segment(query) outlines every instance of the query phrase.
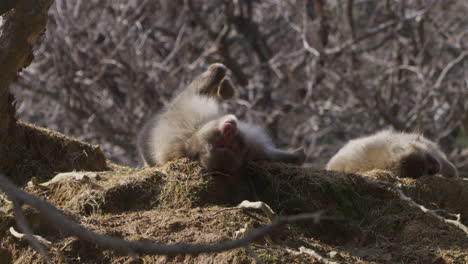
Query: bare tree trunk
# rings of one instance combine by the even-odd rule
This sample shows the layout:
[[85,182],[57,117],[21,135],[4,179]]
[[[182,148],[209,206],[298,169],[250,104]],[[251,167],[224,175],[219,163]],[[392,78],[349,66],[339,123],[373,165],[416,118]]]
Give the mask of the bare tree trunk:
[[89,145],[53,132],[23,123],[16,120],[15,115],[14,97],[9,90],[10,85],[16,80],[19,72],[30,64],[33,59],[33,48],[41,35],[45,32],[47,21],[47,13],[54,0],[25,0],[11,1],[1,1],[0,8],[0,15],[5,14],[0,24],[0,171],[12,176],[17,183],[22,183],[32,176],[46,175],[56,171],[63,171],[75,169],[100,170],[106,168],[105,158],[100,148],[95,146]]
[[14,99],[9,90],[10,84],[16,79],[18,72],[29,65],[33,58],[32,49],[40,36],[44,33],[47,21],[47,12],[54,0],[20,0],[15,3],[12,1],[5,1],[2,5],[0,9],[5,14],[0,33],[0,135],[2,135],[0,146],[3,146],[8,137],[14,130],[15,116]]

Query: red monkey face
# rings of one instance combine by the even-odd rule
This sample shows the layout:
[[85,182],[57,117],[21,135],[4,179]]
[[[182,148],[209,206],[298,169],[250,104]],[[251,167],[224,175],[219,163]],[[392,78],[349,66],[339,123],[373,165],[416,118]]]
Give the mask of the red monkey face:
[[233,115],[227,115],[207,123],[193,136],[188,148],[191,149],[191,156],[199,161],[202,166],[208,169],[230,172],[238,170],[242,165],[244,161],[246,149],[241,134],[239,131],[237,118]]

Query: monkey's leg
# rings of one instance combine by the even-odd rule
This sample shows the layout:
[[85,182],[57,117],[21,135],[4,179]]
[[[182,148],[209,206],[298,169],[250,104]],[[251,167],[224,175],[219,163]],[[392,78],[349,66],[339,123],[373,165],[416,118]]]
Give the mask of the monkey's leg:
[[234,94],[234,89],[226,75],[227,68],[222,64],[216,63],[209,66],[207,70],[196,78],[192,82],[187,89],[188,91],[208,96],[214,97],[220,100],[226,100],[231,98]]
[[269,161],[280,162],[288,163],[297,164],[299,165],[304,163],[306,158],[306,154],[302,148],[300,148],[292,152],[285,151],[273,148],[267,150],[267,156]]
[[156,120],[154,117],[151,121],[146,123],[141,130],[138,135],[137,140],[137,149],[144,167],[151,166],[155,166],[156,162],[153,157],[151,151],[150,144],[151,146],[151,133],[153,126],[153,125]]

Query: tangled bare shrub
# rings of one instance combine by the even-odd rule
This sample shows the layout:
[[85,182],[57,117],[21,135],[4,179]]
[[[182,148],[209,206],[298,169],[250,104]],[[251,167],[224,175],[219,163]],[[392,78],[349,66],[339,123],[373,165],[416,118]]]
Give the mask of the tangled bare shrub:
[[[280,146],[305,146],[310,162],[322,164],[348,139],[386,127],[409,131],[419,130],[437,141],[443,141],[446,148],[452,148],[460,130],[460,124],[467,111],[468,35],[466,30],[468,5],[465,1],[436,1],[422,0],[400,1],[301,1],[297,0],[283,1],[200,1],[136,1],[110,0],[71,1],[57,0],[52,8],[46,36],[37,52],[34,62],[22,75],[14,90],[20,102],[18,112],[21,118],[103,146],[112,159],[127,164],[136,164],[135,139],[142,122],[152,113],[162,108],[176,90],[180,89],[210,63],[221,62],[228,66],[239,89],[238,99],[228,106],[239,116],[250,121],[262,120]],[[467,158],[454,151],[453,156],[458,166],[468,166]]]

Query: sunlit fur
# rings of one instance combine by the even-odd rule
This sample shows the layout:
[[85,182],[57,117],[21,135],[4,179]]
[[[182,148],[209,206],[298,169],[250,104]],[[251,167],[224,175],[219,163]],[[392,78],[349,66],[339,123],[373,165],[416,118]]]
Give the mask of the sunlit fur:
[[151,165],[159,164],[163,164],[167,161],[186,156],[183,154],[186,152],[184,142],[189,138],[208,121],[219,118],[224,114],[220,111],[218,103],[213,98],[205,96],[184,96],[174,101],[163,114],[153,122],[148,143],[150,147],[151,159],[155,162]]
[[327,169],[331,170],[355,173],[369,171],[375,169],[393,170],[405,177],[411,177],[416,178],[427,174],[431,174],[430,165],[430,160],[436,160],[440,166],[440,173],[445,177],[458,177],[458,172],[454,165],[448,161],[446,156],[435,143],[429,140],[420,134],[396,132],[391,130],[384,130],[373,135],[351,140],[334,155],[327,165]]
[[[275,148],[271,139],[260,127],[240,121],[233,115],[226,115],[222,110],[219,104],[219,98],[214,97],[211,92],[200,92],[196,85],[202,81],[196,81],[174,99],[163,112],[148,122],[143,128],[138,137],[138,148],[145,166],[162,165],[168,161],[184,157],[198,160],[202,166],[210,169],[232,171],[236,171],[248,160],[265,160],[300,164],[304,162],[305,155],[302,149],[292,152],[283,151]],[[225,151],[218,148],[212,149],[213,143],[220,138],[221,128],[226,120],[233,120],[236,125],[235,145],[239,147],[235,152]],[[215,69],[212,67],[201,76],[209,76],[210,69]]]

